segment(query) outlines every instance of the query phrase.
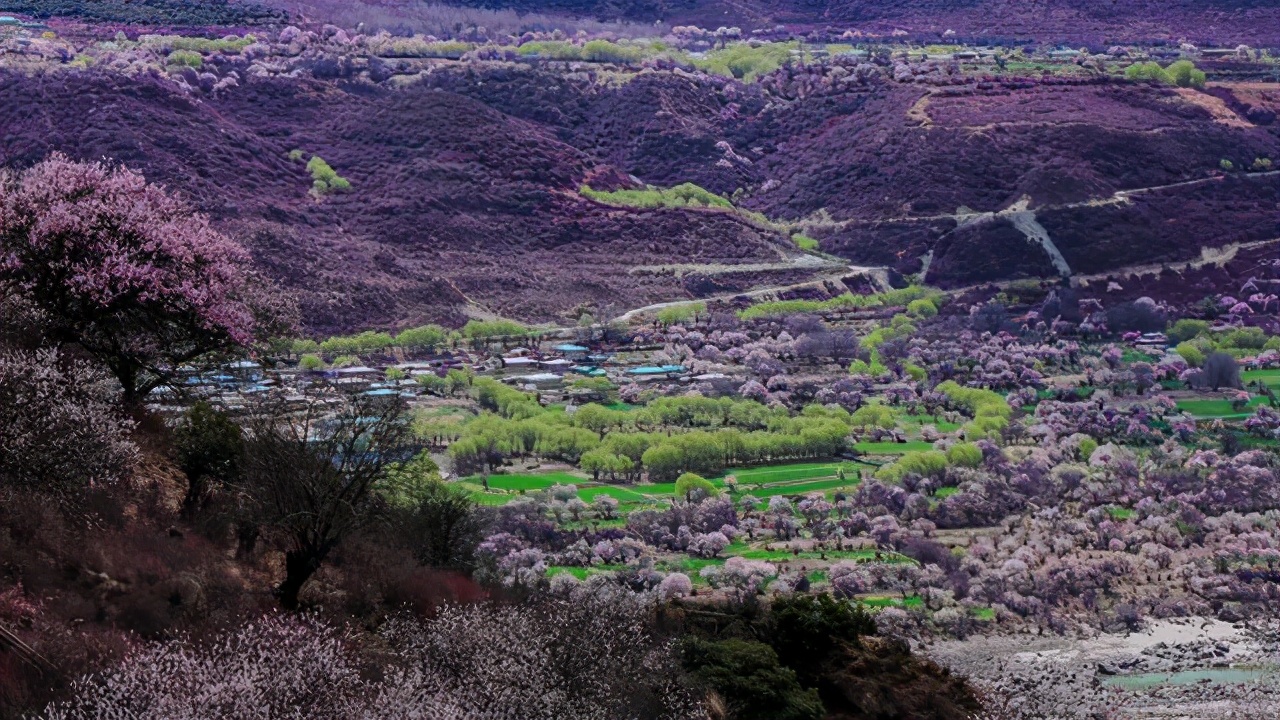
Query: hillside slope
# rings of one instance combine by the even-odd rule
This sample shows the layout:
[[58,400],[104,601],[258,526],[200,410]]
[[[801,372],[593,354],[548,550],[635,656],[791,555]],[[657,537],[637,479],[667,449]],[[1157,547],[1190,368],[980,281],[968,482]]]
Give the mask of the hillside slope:
[[[449,5],[491,9],[511,9],[526,13],[553,13],[610,20],[627,20],[646,23],[698,24],[707,27],[735,25],[747,28],[771,28],[780,23],[795,27],[830,27],[886,34],[898,30],[918,35],[940,37],[949,31],[958,37],[1090,44],[1163,40],[1175,43],[1183,41],[1232,46],[1239,43],[1273,47],[1280,43],[1280,7],[1267,0],[977,0],[696,0],[450,0]],[[316,0],[271,0],[278,7],[324,7],[327,3]],[[403,4],[381,0],[366,0],[363,5],[373,8],[403,8]]]
[[[641,305],[803,282],[831,268],[790,266],[796,251],[785,235],[799,230],[820,240],[822,250],[857,265],[886,266],[947,286],[1028,276],[1106,272],[1119,267],[1199,257],[1202,248],[1280,237],[1280,175],[1246,171],[1255,159],[1280,158],[1279,92],[1266,83],[1213,84],[1203,91],[1158,87],[1109,78],[945,78],[937,62],[892,69],[832,64],[785,68],[750,86],[720,77],[651,70],[612,77],[607,66],[560,67],[508,62],[430,62],[375,81],[355,60],[308,56],[291,73],[257,77],[240,65],[240,83],[215,92],[193,91],[161,74],[87,70],[0,74],[0,163],[24,166],[57,149],[79,158],[112,157],[181,192],[249,247],[262,268],[299,296],[306,325],[316,332],[501,315],[534,321],[572,322],[583,310],[609,318]],[[637,181],[664,188],[691,181],[785,225],[772,228],[730,210],[699,208],[618,208],[587,200],[578,188],[634,186]],[[351,191],[314,196],[306,161],[319,156],[350,182]]]
[[[318,330],[437,320],[459,323],[474,298],[477,313],[491,312],[533,320],[550,320],[581,305],[616,310],[686,295],[674,275],[625,276],[631,266],[670,263],[777,261],[783,239],[724,211],[678,209],[634,210],[602,206],[582,198],[576,190],[595,165],[592,157],[556,139],[551,131],[470,99],[423,86],[401,90],[290,79],[254,81],[217,98],[193,99],[163,80],[85,72],[56,77],[7,76],[0,79],[0,163],[26,165],[56,149],[79,158],[108,157],[141,170],[149,177],[179,190],[252,249],[261,266],[300,296],[307,325]],[[313,198],[304,160],[289,160],[293,149],[320,156],[351,182],[352,191]]]

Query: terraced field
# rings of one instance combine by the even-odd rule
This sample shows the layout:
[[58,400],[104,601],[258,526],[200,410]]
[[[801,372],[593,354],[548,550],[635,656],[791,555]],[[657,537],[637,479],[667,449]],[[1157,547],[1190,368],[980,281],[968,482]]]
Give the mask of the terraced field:
[[[578,487],[578,497],[589,504],[603,494],[614,498],[620,502],[619,513],[627,513],[642,506],[668,503],[675,491],[675,483],[648,483],[632,485],[611,485],[595,482],[585,477],[561,471],[554,472],[489,476],[487,492],[480,477],[471,477],[458,481],[466,484],[476,502],[491,506],[501,506],[527,493],[547,490],[556,485],[574,485]],[[859,473],[871,469],[858,464],[845,462],[785,464],[733,470],[709,480],[716,488],[725,488],[726,478],[732,476],[737,481],[737,494],[748,494],[764,499],[779,495],[796,496],[819,491],[830,496],[842,490],[851,491],[860,481]],[[933,446],[927,443],[880,443],[893,448],[926,449]]]

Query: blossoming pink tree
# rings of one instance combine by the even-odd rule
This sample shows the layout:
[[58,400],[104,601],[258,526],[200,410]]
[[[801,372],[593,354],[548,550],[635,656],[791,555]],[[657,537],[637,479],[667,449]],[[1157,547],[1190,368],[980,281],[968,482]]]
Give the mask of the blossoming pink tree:
[[253,340],[257,320],[243,249],[210,227],[207,218],[194,213],[178,199],[129,169],[74,161],[58,154],[23,172],[0,174],[0,292],[21,296],[43,313],[50,339],[79,346],[105,364],[122,384],[127,401],[136,401],[169,378],[176,366],[212,352],[230,350]]

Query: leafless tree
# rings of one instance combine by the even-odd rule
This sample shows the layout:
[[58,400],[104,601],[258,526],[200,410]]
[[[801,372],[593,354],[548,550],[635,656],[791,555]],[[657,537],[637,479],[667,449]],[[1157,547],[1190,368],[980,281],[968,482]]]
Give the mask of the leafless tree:
[[348,398],[333,411],[314,403],[299,413],[290,413],[281,400],[266,401],[245,419],[245,454],[241,487],[251,518],[285,545],[285,577],[275,590],[284,608],[297,609],[299,591],[343,539],[369,521],[378,501],[375,488],[389,464],[400,460],[410,436],[403,401],[369,397]]

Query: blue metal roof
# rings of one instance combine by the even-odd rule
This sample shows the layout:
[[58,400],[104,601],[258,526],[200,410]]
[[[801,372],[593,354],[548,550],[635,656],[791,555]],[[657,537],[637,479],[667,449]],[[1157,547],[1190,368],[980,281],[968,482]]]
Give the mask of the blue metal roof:
[[669,374],[682,372],[686,369],[680,365],[665,365],[663,366],[645,366],[633,368],[628,370],[628,374],[639,375],[646,375]]

